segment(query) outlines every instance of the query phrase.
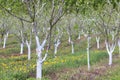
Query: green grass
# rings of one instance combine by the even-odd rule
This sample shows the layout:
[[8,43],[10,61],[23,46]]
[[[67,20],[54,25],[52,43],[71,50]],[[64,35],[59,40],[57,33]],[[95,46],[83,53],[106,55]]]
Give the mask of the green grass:
[[[19,54],[20,47],[19,44],[14,43],[14,41],[9,42],[7,44],[8,48],[0,50],[0,55],[2,55],[9,56],[5,58],[0,58],[0,80],[35,80],[36,64],[36,55],[34,54],[32,54],[32,58],[29,62],[27,59],[27,55],[17,56],[11,56],[10,58],[9,55],[16,53],[14,54]],[[63,44],[62,42],[61,46],[58,49],[57,57],[55,58],[53,58],[53,46],[46,60],[43,64],[43,79],[41,80],[50,80],[49,75],[53,73],[54,71],[54,73],[58,72],[63,69],[64,70],[66,68],[70,68],[74,69],[88,65],[87,64],[87,55],[86,48],[87,44],[86,43],[87,40],[82,40],[78,42],[75,42],[75,53],[73,54],[71,54],[71,44],[70,46],[66,40]],[[105,59],[108,58],[108,55],[106,51],[92,50],[90,50],[90,62],[91,66],[100,62],[100,61]],[[94,37],[91,41],[91,45],[95,45],[95,40]],[[118,71],[120,68],[113,71],[114,74],[120,74]],[[36,49],[35,48],[35,44],[32,45],[32,50]],[[113,78],[114,77],[119,78],[119,76],[113,75]],[[26,45],[24,50],[27,52],[27,48]],[[68,77],[66,73],[64,80],[65,79]],[[112,75],[111,76],[110,79],[114,80],[115,79],[111,79]],[[115,52],[116,54],[117,50],[117,48]],[[32,74],[34,76],[31,76],[31,72]],[[64,47],[65,46],[67,47]]]
[[97,77],[101,80],[119,80],[120,78],[120,66],[119,57],[115,58],[113,58],[113,66],[107,69],[106,73],[103,73],[103,76],[99,77]]
[[[30,78],[30,76],[28,75],[31,71],[32,72],[35,74],[36,58],[34,55],[33,58],[31,61],[27,61],[27,56],[25,55],[21,56],[14,56],[10,58],[6,59],[0,59],[0,63],[1,61],[0,66],[1,66],[0,68],[1,70],[0,75],[1,79],[6,80],[8,79],[6,78],[11,78],[12,80],[16,79],[19,80],[23,79],[22,80]],[[44,76],[48,75],[54,71],[55,72],[65,68],[77,68],[81,66],[83,66],[87,64],[86,53],[86,51],[80,51],[82,52],[78,52],[74,54],[65,55],[54,58],[46,58],[48,59],[44,62],[43,67],[43,76],[46,77]],[[106,53],[102,52],[102,53],[99,51],[95,51],[97,52],[91,52],[92,56],[91,54],[91,64],[92,64],[99,61],[101,59],[105,58],[107,56]]]

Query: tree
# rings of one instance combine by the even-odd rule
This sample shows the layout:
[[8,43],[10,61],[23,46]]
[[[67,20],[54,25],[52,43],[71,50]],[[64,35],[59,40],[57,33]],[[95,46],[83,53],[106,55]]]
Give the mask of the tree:
[[0,29],[1,39],[1,43],[3,38],[3,48],[7,47],[6,46],[6,43],[10,29],[11,29],[11,21],[9,21],[10,17],[6,18],[8,17],[5,17],[1,18],[1,24]]
[[[12,18],[13,25],[11,30],[11,33],[14,34],[14,36],[16,37],[17,40],[20,43],[20,54],[23,54],[23,51],[24,51],[24,45],[25,45],[25,35],[24,35],[24,32],[26,32],[27,30],[26,29],[27,27],[25,28],[25,26],[24,25],[25,23],[23,21],[15,18]],[[30,31],[28,30],[28,31]]]
[[90,18],[85,18],[84,23],[85,28],[84,29],[83,31],[85,36],[87,39],[87,49],[86,47],[87,53],[87,60],[88,70],[90,70],[90,46],[91,48],[90,44],[91,46],[90,41],[92,37],[91,38],[93,27],[92,28],[93,24],[93,20]]
[[[50,27],[49,33],[47,33],[45,38],[42,43],[41,45],[39,40],[37,28],[38,27],[37,24],[38,21],[36,21],[37,17],[38,16],[40,15],[36,12],[39,12],[40,7],[43,8],[41,10],[45,7],[44,6],[42,3],[42,7],[40,6],[38,5],[40,5],[40,1],[34,1],[36,0],[30,1],[24,0],[24,2],[27,7],[28,12],[32,22],[33,26],[34,34],[36,42],[37,47],[36,50],[38,59],[37,60],[37,69],[36,73],[37,71],[36,76],[36,78],[40,78],[41,80],[42,76],[42,64],[46,58],[47,56],[47,55],[46,53],[43,59],[42,58],[42,51],[48,38],[49,38],[49,44],[48,48],[49,50],[51,39],[52,28],[54,27],[54,26],[60,19],[63,15],[64,13],[63,11],[64,1],[60,0],[61,1],[56,2],[56,5],[55,2],[56,1],[52,0],[51,12],[49,22],[49,29]],[[57,12],[59,13],[56,13]],[[48,50],[47,51],[48,53]]]
[[[74,53],[74,48],[73,35],[74,31],[73,33],[74,30],[75,20],[75,18],[69,16],[71,15],[68,15],[67,23],[69,23],[65,26],[67,26],[67,32],[69,37],[68,41],[70,45],[71,43],[71,51],[73,55]],[[72,19],[71,20],[71,18],[72,18]]]
[[109,57],[109,64],[111,67],[112,63],[112,54],[115,48],[116,44],[116,42],[120,28],[119,29],[119,24],[115,22],[118,22],[119,19],[117,14],[118,14],[111,4],[108,4],[108,6],[107,4],[99,15],[98,13],[99,17],[99,23],[97,19],[98,29],[99,27],[99,29],[102,33],[105,39],[105,43],[106,47]]
[[61,42],[60,40],[62,37],[63,33],[61,29],[60,30],[60,26],[59,28],[58,26],[56,31],[53,32],[55,32],[54,35],[55,35],[54,38],[54,57],[56,57],[56,55],[58,51],[57,51],[59,46]]
[[24,28],[23,32],[23,36],[25,40],[25,42],[27,46],[28,50],[28,60],[32,59],[31,58],[31,51],[32,37],[32,33],[33,35],[32,28],[32,24],[28,23],[21,22],[22,24],[23,30]]

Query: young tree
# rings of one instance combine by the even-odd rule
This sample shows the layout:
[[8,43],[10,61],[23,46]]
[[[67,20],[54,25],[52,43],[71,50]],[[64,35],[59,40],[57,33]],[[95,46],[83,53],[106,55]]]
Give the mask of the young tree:
[[7,47],[6,46],[6,43],[8,36],[11,26],[11,22],[9,20],[10,17],[6,18],[7,17],[3,17],[2,19],[1,17],[1,24],[0,28],[1,38],[1,43],[3,38],[3,48]]
[[32,33],[33,35],[32,30],[32,24],[30,24],[24,23],[23,25],[24,29],[23,32],[23,36],[25,40],[26,46],[27,44],[28,52],[28,60],[32,59],[31,58],[31,50],[32,38]]
[[[14,35],[20,44],[20,54],[23,54],[25,42],[24,33],[23,35],[24,29],[24,25],[22,20],[18,20],[18,18],[16,21],[16,18],[13,18],[12,21],[14,22],[12,28],[11,33],[14,34]],[[17,27],[16,28],[16,26],[17,26]]]
[[61,28],[57,27],[57,31],[55,32],[54,45],[54,57],[56,57],[57,51],[58,48],[61,42],[60,40],[63,34],[63,32],[59,29]]
[[69,37],[68,41],[70,45],[71,43],[71,49],[73,55],[74,53],[74,43],[72,37],[73,39],[73,34],[75,22],[75,21],[74,17],[73,19],[70,18],[70,14],[68,17],[69,17],[67,23],[68,23],[67,26],[67,32]]
[[92,23],[93,23],[92,19],[88,19],[88,17],[84,22],[84,27],[85,25],[84,32],[85,36],[87,39],[87,50],[86,48],[87,52],[87,60],[88,70],[90,70],[90,43],[92,30],[93,28],[92,27]]
[[112,54],[115,48],[116,44],[117,37],[119,32],[119,28],[118,23],[116,25],[116,21],[120,20],[119,19],[117,15],[117,12],[116,11],[111,4],[109,4],[105,6],[103,11],[99,14],[99,21],[97,21],[98,27],[101,32],[103,35],[105,39],[105,43],[106,47],[109,57],[109,64],[111,67],[112,63]]
[[[37,20],[37,16],[39,16],[38,12],[41,12],[42,9],[43,11],[44,6],[42,3],[42,6],[43,7],[39,6],[41,4],[40,1],[31,0],[33,1],[24,0],[24,2],[27,7],[28,12],[32,22],[33,26],[34,34],[36,42],[37,48],[36,47],[37,58],[38,56],[37,63],[36,78],[40,78],[41,80],[42,76],[42,64],[46,58],[47,56],[47,55],[46,53],[43,59],[42,56],[42,51],[45,45],[48,38],[49,38],[49,43],[48,41],[49,45],[50,48],[50,46],[52,30],[55,24],[60,20],[64,13],[63,9],[64,5],[64,1],[62,0],[57,1],[57,2],[53,0],[52,1],[51,11],[49,22],[49,29],[50,27],[49,33],[47,33],[45,38],[42,43],[43,44],[40,44],[39,37],[38,38],[38,33],[37,29],[38,25],[37,26],[38,21],[35,20]],[[40,7],[41,7],[41,9],[40,11]]]

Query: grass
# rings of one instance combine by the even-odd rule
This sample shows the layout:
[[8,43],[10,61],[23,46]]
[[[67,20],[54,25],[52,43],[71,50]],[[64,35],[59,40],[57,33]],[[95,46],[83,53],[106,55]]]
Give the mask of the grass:
[[113,62],[112,68],[111,66],[110,68],[108,67],[105,73],[103,73],[102,77],[98,77],[99,79],[104,80],[119,80],[120,78],[120,66],[119,59],[120,61],[119,57],[114,56],[116,57],[112,58],[114,59]]
[[[0,66],[1,71],[0,74],[0,78],[4,80],[8,80],[10,78],[13,80],[15,79],[20,80],[22,79],[23,80],[30,78],[30,76],[28,74],[32,73],[31,72],[35,74],[36,61],[36,57],[34,55],[33,58],[31,61],[27,61],[27,55],[23,55],[21,56],[13,56],[7,59],[2,59],[0,60],[1,62],[0,64],[1,68]],[[65,55],[54,58],[49,58],[44,62],[43,67],[43,76],[46,77],[45,75],[50,75],[48,74],[53,73],[53,71],[55,72],[65,68],[77,68],[81,66],[86,65],[87,62],[86,57],[86,52],[82,51],[83,52],[79,52],[74,54]],[[102,58],[106,57],[107,56],[106,53],[102,52],[104,53],[102,53],[98,51],[91,53],[92,54],[91,56],[91,60],[92,64],[98,61]],[[99,55],[99,59],[98,57]]]
[[[60,80],[65,80],[69,78],[71,73],[76,73],[76,69],[83,67],[87,65],[87,57],[86,48],[87,44],[86,40],[83,40],[79,41],[79,44],[75,43],[75,51],[77,51],[73,54],[71,54],[71,45],[70,45],[66,42],[62,43],[60,47],[59,48],[58,53],[56,58],[53,58],[53,51],[50,51],[50,52],[46,60],[43,64],[43,79],[41,80],[54,80],[50,78],[53,78],[51,74],[55,73],[59,75],[65,74],[63,75],[65,76],[60,76]],[[11,42],[8,43],[8,48],[0,50],[0,55],[5,55],[9,57],[4,58],[0,58],[0,80],[36,80],[35,77],[35,76],[36,70],[35,72],[36,66],[36,55],[34,54],[32,54],[32,58],[29,62],[27,59],[27,55],[16,56],[12,56],[10,55],[14,53],[18,54],[19,52],[19,45],[11,41]],[[94,50],[90,50],[90,62],[91,66],[98,64],[99,64],[100,61],[105,59],[108,58],[108,55],[106,51]],[[112,79],[112,80],[119,79],[119,76],[120,72],[117,71],[120,70],[120,68],[116,68],[112,73],[114,73],[115,74],[110,74],[110,76],[107,76],[107,78],[103,76],[103,80],[108,78],[109,80]],[[60,71],[65,69],[72,70],[72,72],[67,74],[61,73]],[[90,40],[92,41],[91,44],[95,45],[95,39]],[[32,50],[36,49],[35,48],[35,45],[32,45]],[[117,52],[117,48],[115,52],[116,54]],[[66,48],[63,47],[66,46]],[[26,52],[26,47],[25,50]],[[13,45],[10,45],[11,44]],[[10,46],[12,47],[9,47]],[[14,47],[15,46],[17,47]],[[87,67],[86,68],[87,70]]]

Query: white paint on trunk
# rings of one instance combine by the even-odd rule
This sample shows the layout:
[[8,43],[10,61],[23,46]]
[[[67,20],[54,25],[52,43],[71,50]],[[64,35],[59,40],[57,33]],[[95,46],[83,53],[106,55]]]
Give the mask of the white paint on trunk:
[[105,39],[105,43],[106,47],[109,57],[109,64],[111,67],[112,63],[112,54],[115,48],[115,45],[117,44],[113,43],[110,45],[110,43],[108,43]]
[[120,56],[120,45],[119,47],[119,58]]
[[6,34],[4,38],[3,48],[7,47],[6,46],[6,41],[7,39]]
[[58,39],[56,43],[55,41],[54,48],[54,57],[56,57],[58,47],[60,44],[60,40]]
[[87,37],[88,35],[89,34],[84,34],[84,37]]
[[57,47],[55,43],[54,55],[56,58],[57,51]]
[[119,51],[119,57],[120,55],[120,39],[118,39],[118,43]]
[[36,50],[38,57],[37,61],[37,65],[36,70],[37,68],[36,73],[36,78],[40,78],[41,80],[42,76],[42,64],[41,60],[42,62],[42,57],[41,52],[42,54],[42,50],[41,46],[36,49]]
[[24,39],[22,29],[20,32],[21,37],[20,35],[21,39],[20,49],[21,47],[20,51],[20,54],[23,54],[24,43]]
[[109,64],[111,67],[112,63],[112,53],[109,53]]
[[37,61],[37,65],[36,70],[37,68],[36,73],[36,77],[37,79],[41,79],[42,77],[42,64],[45,60],[47,56],[47,52],[45,55],[43,59],[42,58],[42,54],[41,56],[42,52],[42,48],[40,47],[36,49],[37,54],[40,54],[38,57]]
[[69,36],[68,42],[70,43],[71,41],[71,37]]
[[31,43],[27,43],[29,42],[26,40],[26,44],[28,49],[28,60],[32,59],[31,58]]
[[3,49],[4,48],[6,47],[6,43],[8,36],[9,33],[7,31],[7,33],[4,37]]
[[100,47],[100,43],[99,45],[100,41],[100,37],[98,36],[96,36],[97,48],[98,50]]
[[42,76],[42,66],[41,59],[38,58],[37,61],[37,65],[36,70],[37,68],[36,74],[37,72],[36,77],[36,78],[41,80]]
[[35,38],[37,46],[38,48],[40,45],[40,44],[38,36],[35,37]]
[[72,50],[72,54],[74,54],[74,44],[72,40],[71,42]]
[[90,70],[90,50],[89,52],[90,46],[90,41],[91,37],[88,36],[87,39],[87,58],[88,70]]
[[81,37],[81,36],[79,31],[78,38],[79,40]]
[[24,44],[22,42],[20,45],[21,49],[20,50],[20,54],[23,54],[23,50]]
[[42,64],[45,60],[47,56],[47,52],[45,55],[43,59],[42,58],[42,51],[44,47],[47,40],[45,38],[41,45],[40,44],[38,36],[37,36],[35,37],[37,46],[36,51],[38,59],[37,60],[36,73],[36,78],[41,80],[42,76]]
[[45,38],[41,45],[42,49],[43,51],[44,49],[44,47],[47,40]]

